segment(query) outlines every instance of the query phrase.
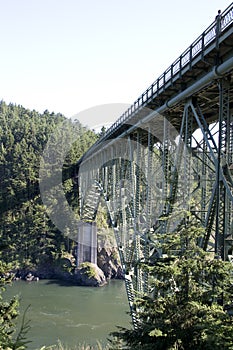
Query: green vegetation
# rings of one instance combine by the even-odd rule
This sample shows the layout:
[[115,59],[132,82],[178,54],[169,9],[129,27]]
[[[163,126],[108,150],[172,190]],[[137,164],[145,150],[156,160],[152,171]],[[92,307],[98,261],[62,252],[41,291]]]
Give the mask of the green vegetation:
[[96,276],[96,272],[94,268],[92,267],[91,263],[87,262],[83,262],[80,266],[80,268],[84,268],[85,269],[85,273],[88,277],[89,278],[95,277]]
[[[146,350],[202,350],[233,349],[233,327],[230,312],[233,301],[233,268],[231,264],[215,257],[199,248],[198,242],[203,233],[196,220],[187,213],[187,219],[177,232],[161,236],[157,233],[153,241],[160,242],[164,257],[147,262],[138,262],[144,270],[149,272],[151,289],[149,296],[138,295],[135,305],[140,317],[139,329],[120,329],[112,334],[111,346],[103,346],[77,345],[76,350],[117,350],[121,349]],[[53,224],[47,215],[39,192],[39,176],[40,158],[50,136],[65,120],[64,116],[46,111],[42,114],[12,104],[7,105],[2,101],[0,107],[0,276],[0,350],[23,350],[27,348],[27,332],[29,325],[24,320],[19,331],[15,331],[15,321],[18,315],[18,301],[15,297],[9,301],[4,301],[1,292],[12,279],[11,271],[37,269],[41,266],[52,266],[61,267],[69,273],[72,268],[73,251],[75,243],[67,236],[62,235]],[[80,131],[80,135],[65,159],[63,184],[67,199],[72,207],[77,210],[78,205],[77,184],[74,179],[74,164],[98,137],[95,133],[82,127],[76,120],[76,126]],[[98,223],[107,229],[107,214],[103,205],[97,216]],[[68,350],[64,345],[58,344],[42,350]],[[55,170],[59,165],[55,156],[52,166]],[[90,267],[88,271],[89,277],[93,277],[94,271]],[[109,229],[107,240],[112,241],[112,233]],[[106,240],[106,233],[102,233],[102,239]],[[69,137],[66,132],[63,142]]]
[[[50,113],[46,111],[42,114],[12,104],[7,105],[2,101],[0,105],[0,180],[0,259],[8,263],[12,263],[14,270],[25,268],[29,269],[54,262],[66,253],[70,253],[74,247],[74,242],[61,234],[48,217],[40,196],[39,185],[39,172],[41,156],[49,138],[66,120],[63,142],[64,144],[72,131],[72,125],[75,124],[75,130],[80,130],[80,134],[66,158],[63,168],[64,172],[64,187],[67,199],[72,207],[77,209],[77,183],[70,178],[74,171],[73,166],[82,155],[98,137],[93,132],[82,127],[78,121],[72,122],[67,120],[60,114]],[[59,168],[59,160],[54,157],[52,165],[53,170]],[[56,148],[57,152],[64,146],[60,144]],[[59,133],[63,132],[62,127]]]
[[73,348],[67,347],[60,342],[56,345],[48,347],[44,347],[39,350],[110,350],[109,346],[103,346],[97,341],[96,345],[81,344],[80,344]]
[[[15,350],[25,350],[27,346],[26,334],[29,326],[24,320],[18,333],[15,330],[15,321],[18,315],[18,300],[14,298],[8,302],[2,299],[1,292],[6,284],[10,283],[12,278],[11,271],[37,269],[41,266],[60,266],[69,271],[71,267],[68,262],[72,260],[74,242],[60,233],[48,217],[40,196],[39,185],[39,172],[41,156],[49,138],[54,132],[66,120],[66,133],[63,142],[69,137],[68,131],[72,132],[72,127],[75,123],[75,130],[80,130],[77,136],[77,140],[73,145],[65,160],[64,169],[64,180],[63,184],[67,199],[72,207],[77,209],[77,184],[70,179],[74,174],[74,165],[83,154],[98,137],[94,132],[82,127],[78,121],[73,122],[68,121],[60,114],[49,113],[47,110],[42,114],[12,104],[8,105],[1,100],[0,108],[0,231],[0,349]],[[52,166],[54,170],[59,166],[58,159],[54,158]],[[64,146],[59,143],[60,148]],[[62,127],[59,132],[63,132]]]
[[16,334],[15,324],[14,322],[18,315],[18,307],[19,303],[17,298],[15,297],[8,301],[4,301],[2,297],[2,293],[5,289],[5,286],[11,282],[12,276],[10,272],[11,266],[4,263],[0,261],[0,349],[15,350],[22,350],[26,349],[27,345],[30,341],[27,340],[27,332],[29,328],[29,324],[25,321],[25,317],[23,317],[22,323],[19,331]]
[[187,221],[177,232],[161,237],[157,235],[158,242],[160,241],[164,253],[163,257],[142,266],[145,270],[149,271],[151,280],[151,290],[149,296],[138,296],[135,305],[140,317],[140,324],[138,329],[134,330],[121,329],[113,334],[117,339],[118,349],[151,350],[173,350],[233,349],[233,329],[232,318],[226,310],[233,307],[233,267],[230,262],[226,262],[203,251],[197,244],[203,233],[195,219],[188,216]]

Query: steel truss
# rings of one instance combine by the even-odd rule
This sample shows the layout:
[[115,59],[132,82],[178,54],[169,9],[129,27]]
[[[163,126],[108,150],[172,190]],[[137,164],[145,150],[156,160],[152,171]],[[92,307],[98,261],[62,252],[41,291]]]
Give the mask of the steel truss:
[[[178,229],[187,211],[191,212],[204,228],[204,234],[199,244],[202,248],[226,260],[233,260],[233,117],[232,113],[233,103],[233,87],[232,83],[233,57],[232,51],[227,52],[229,45],[223,45],[228,35],[232,35],[233,6],[227,10],[224,18],[225,28],[230,31],[221,36],[218,32],[217,44],[211,48],[205,39],[216,30],[213,24],[194,45],[201,45],[201,56],[190,57],[195,46],[191,45],[187,53],[190,58],[189,66],[181,65],[185,56],[181,56],[179,63],[180,68],[179,75],[175,75],[174,65],[171,66],[169,80],[165,80],[169,71],[164,73],[163,86],[158,79],[156,93],[154,84],[129,111],[112,126],[107,134],[89,150],[79,165],[79,188],[81,219],[87,223],[95,220],[101,195],[104,199],[110,222],[114,232],[125,277],[125,281],[134,327],[138,327],[139,322],[134,302],[136,296],[149,290],[149,276],[141,267],[144,262],[153,262],[153,258],[160,258],[162,253],[154,240],[155,233],[173,232]],[[175,86],[180,78],[182,83],[173,97]],[[220,59],[221,49],[223,53],[222,62],[216,67],[216,61]],[[179,90],[186,78],[187,86],[181,91]],[[153,106],[154,110],[144,110],[143,103],[147,107]],[[195,68],[200,80],[192,75]],[[202,73],[206,68],[206,74]],[[193,85],[189,82],[193,79]]]
[[[224,79],[220,79],[218,83],[219,91],[219,102],[218,119],[213,123],[208,124],[200,104],[198,97],[188,99],[183,105],[182,121],[179,133],[175,134],[171,125],[165,117],[160,125],[160,137],[154,135],[155,118],[143,128],[138,128],[131,134],[124,138],[111,141],[103,150],[81,165],[79,172],[79,182],[81,198],[81,218],[86,222],[91,222],[95,220],[100,197],[104,198],[110,221],[113,228],[125,277],[126,289],[131,310],[134,327],[137,327],[139,321],[133,303],[138,293],[147,293],[149,285],[148,274],[142,271],[141,264],[149,260],[154,256],[161,256],[162,252],[158,250],[152,236],[154,232],[170,232],[176,229],[182,220],[182,214],[186,210],[191,211],[205,228],[205,234],[199,244],[205,249],[225,259],[232,259],[233,224],[233,117],[230,108],[230,97],[229,83]],[[182,213],[177,216],[177,221],[161,220],[165,216],[169,217],[174,211]]]

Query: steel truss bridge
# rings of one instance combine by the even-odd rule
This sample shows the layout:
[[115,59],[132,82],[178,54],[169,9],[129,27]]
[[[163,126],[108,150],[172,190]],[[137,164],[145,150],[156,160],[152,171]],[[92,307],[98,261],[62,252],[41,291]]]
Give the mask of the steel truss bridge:
[[200,245],[206,250],[210,251],[226,260],[232,258],[233,242],[233,69],[233,3],[171,64],[171,65],[129,108],[86,153],[78,163],[79,194],[82,222],[94,223],[101,197],[104,198],[110,221],[113,228],[125,276],[126,289],[132,313],[133,324],[137,328],[137,316],[132,306],[136,292],[148,293],[148,277],[136,262],[149,260],[150,255],[155,254],[153,239],[153,232],[171,232],[177,229],[186,211],[192,212],[205,229]]

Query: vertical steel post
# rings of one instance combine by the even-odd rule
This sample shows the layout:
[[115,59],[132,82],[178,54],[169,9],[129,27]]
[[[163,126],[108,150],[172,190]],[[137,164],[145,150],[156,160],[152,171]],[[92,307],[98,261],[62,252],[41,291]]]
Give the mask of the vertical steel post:
[[226,190],[223,177],[227,180],[229,166],[229,162],[231,162],[232,153],[231,146],[232,148],[231,131],[230,113],[229,104],[229,82],[225,79],[221,79],[219,82],[219,128],[218,151],[218,157],[217,172],[216,176],[217,180],[217,195],[216,218],[216,229],[215,248],[215,252],[224,260],[228,259],[227,255],[225,239],[231,234],[231,211],[232,203]]
[[[171,179],[171,175],[169,161],[169,133],[168,122],[166,118],[164,118],[163,129],[163,138],[162,153],[162,157],[163,179],[163,186],[162,190],[163,202],[164,203],[163,208],[163,215],[164,217],[168,214],[169,206],[169,202],[168,204],[169,198],[169,187]],[[162,233],[166,233],[167,229],[167,221],[163,219],[162,224]]]
[[[135,255],[137,263],[140,261],[141,255],[141,248],[140,227],[140,203],[141,197],[140,193],[141,181],[141,147],[142,142],[141,137],[141,131],[137,129],[137,143],[136,148],[137,146],[136,153],[137,151],[136,157],[137,161],[136,172],[136,186],[135,197],[136,195],[135,202],[135,211],[134,215],[135,225]],[[138,265],[136,269],[137,280],[136,281],[136,290],[140,293],[142,293],[143,289],[142,280],[142,272],[140,266]]]
[[[146,160],[147,164],[146,165],[146,182],[147,180],[146,187],[146,231],[144,237],[144,260],[147,264],[149,260],[150,246],[149,240],[150,238],[150,230],[152,226],[151,217],[152,208],[151,207],[152,203],[151,199],[152,195],[152,173],[153,151],[153,139],[154,139],[151,132],[150,127],[148,127],[147,138],[147,150],[148,154]],[[148,271],[144,271],[143,276],[143,289],[144,293],[148,293],[149,289],[149,275]]]

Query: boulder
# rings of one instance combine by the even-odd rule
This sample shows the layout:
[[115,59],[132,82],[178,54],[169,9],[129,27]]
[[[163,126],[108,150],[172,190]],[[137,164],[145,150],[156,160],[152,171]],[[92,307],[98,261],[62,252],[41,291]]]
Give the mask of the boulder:
[[28,282],[35,281],[39,281],[39,277],[35,276],[30,272],[25,276],[25,280]]
[[85,262],[75,269],[75,272],[73,277],[76,284],[82,286],[90,286],[97,287],[102,286],[106,284],[106,279],[104,274],[102,270],[95,264],[89,262]]

